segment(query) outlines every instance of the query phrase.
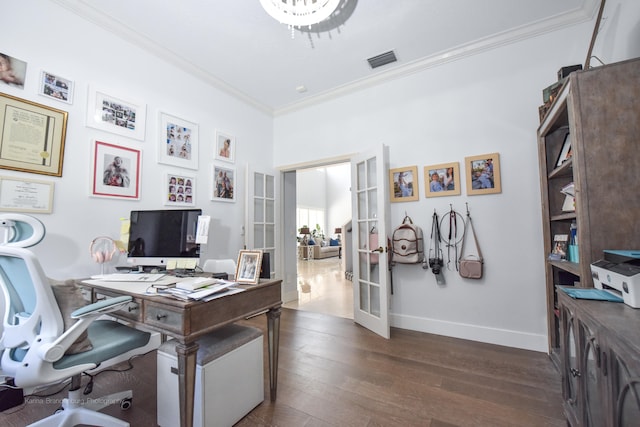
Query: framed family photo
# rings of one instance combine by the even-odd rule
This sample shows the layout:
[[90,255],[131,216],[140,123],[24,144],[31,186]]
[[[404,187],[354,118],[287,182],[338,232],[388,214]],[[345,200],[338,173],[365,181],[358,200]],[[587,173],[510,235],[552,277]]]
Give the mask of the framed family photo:
[[0,93],[0,168],[12,170],[61,177],[62,172],[68,113],[64,111],[5,94]]
[[49,98],[70,104],[73,103],[74,82],[70,80],[45,71],[41,71],[39,94]]
[[212,167],[212,188],[211,192],[212,196],[210,200],[228,202],[235,202],[235,180],[236,176],[235,169],[220,166],[214,164]]
[[166,186],[166,192],[164,195],[164,204],[170,206],[195,206],[196,177],[177,173],[167,173],[165,178]]
[[100,197],[122,198],[136,200],[140,199],[140,177],[141,151],[131,148],[116,145],[100,141],[95,141],[94,148],[93,163],[93,174],[92,195]]
[[492,153],[474,156],[465,157],[466,178],[467,190],[467,195],[478,195],[500,193],[501,189],[500,164],[499,153]]
[[460,195],[461,193],[461,180],[458,162],[427,166],[424,167],[425,193],[425,197],[434,197]]
[[235,137],[223,132],[217,131],[216,134],[215,159],[231,163],[235,163],[235,155],[236,139]]
[[240,283],[257,284],[259,280],[262,258],[262,250],[242,250],[239,252],[236,269],[235,281]]
[[394,202],[417,201],[419,197],[419,191],[417,166],[408,166],[408,167],[392,169],[389,170],[390,190],[390,201]]
[[158,162],[175,166],[192,169],[198,169],[198,125],[194,123],[164,113],[160,113],[159,145],[158,154]]
[[142,103],[110,95],[103,91],[90,87],[88,96],[87,119],[87,126],[131,138],[143,141],[145,139],[146,119],[146,105]]

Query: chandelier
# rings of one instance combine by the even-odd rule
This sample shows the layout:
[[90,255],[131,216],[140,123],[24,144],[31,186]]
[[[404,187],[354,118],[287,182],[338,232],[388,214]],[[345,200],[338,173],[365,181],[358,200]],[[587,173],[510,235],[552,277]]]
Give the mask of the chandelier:
[[260,0],[261,5],[269,15],[281,23],[286,24],[290,29],[306,26],[310,27],[328,18],[337,8],[341,0]]

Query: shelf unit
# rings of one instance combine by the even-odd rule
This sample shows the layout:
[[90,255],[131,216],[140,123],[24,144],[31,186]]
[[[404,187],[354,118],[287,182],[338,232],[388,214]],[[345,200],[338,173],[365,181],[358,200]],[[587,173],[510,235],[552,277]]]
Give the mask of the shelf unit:
[[640,311],[620,303],[582,300],[574,300],[564,293],[559,292],[559,303],[562,346],[563,350],[561,360],[563,405],[568,424],[573,427],[584,426],[604,426],[621,427],[637,425],[640,417],[640,338],[637,332],[640,328]]
[[[572,285],[584,287],[593,287],[590,264],[602,258],[604,249],[640,249],[640,196],[638,192],[640,181],[640,72],[640,59],[634,59],[570,74],[548,112],[542,120],[537,132],[541,186],[549,351],[550,356],[559,367],[560,340],[556,285]],[[554,234],[569,234],[570,224],[577,222],[579,262],[549,261]],[[575,212],[562,212],[565,195],[559,191],[572,181],[575,185]],[[572,156],[557,168],[557,164],[567,131],[570,132]]]

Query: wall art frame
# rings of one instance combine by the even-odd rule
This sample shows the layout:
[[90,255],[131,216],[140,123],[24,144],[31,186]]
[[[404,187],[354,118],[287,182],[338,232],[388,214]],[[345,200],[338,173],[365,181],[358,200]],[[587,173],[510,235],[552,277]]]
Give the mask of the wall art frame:
[[92,165],[93,173],[92,188],[91,195],[97,197],[118,198],[134,200],[140,200],[140,186],[141,150],[96,140],[94,141]]
[[146,129],[146,105],[143,103],[108,94],[103,90],[89,86],[87,113],[86,122],[87,126],[126,137],[144,141]]
[[409,166],[400,168],[390,169],[389,172],[390,196],[390,202],[398,202],[417,201],[419,198],[419,182],[417,166]]
[[0,61],[4,70],[4,72],[0,81],[0,85],[5,85],[20,89],[24,89],[26,79],[27,63],[17,58],[11,56],[0,51]]
[[40,77],[40,81],[39,94],[45,97],[70,104],[73,104],[74,87],[74,83],[72,80],[64,78],[52,73],[42,70]]
[[0,176],[0,211],[39,213],[51,213],[53,209],[54,182],[29,179],[20,177]]
[[235,202],[236,198],[235,185],[236,187],[236,172],[235,168],[231,168],[214,164],[212,166],[212,174],[211,181],[212,185],[211,192],[211,200],[225,202]]
[[427,166],[424,167],[425,194],[426,198],[433,197],[461,195],[461,185],[462,181],[458,162],[453,162]]
[[166,190],[164,194],[164,205],[171,206],[195,206],[196,188],[196,179],[194,176],[181,173],[167,172],[165,176]]
[[235,152],[237,143],[236,138],[228,133],[220,131],[216,131],[216,135],[215,154],[214,158],[218,160],[233,163],[235,162]]
[[198,170],[198,136],[199,128],[198,124],[173,116],[160,111],[159,121],[158,154],[158,162],[164,164],[185,168]]
[[259,278],[263,252],[260,250],[240,250],[236,266],[235,281],[239,283],[251,284],[255,284],[259,283]]
[[62,173],[68,113],[64,111],[6,94],[0,93],[0,164],[0,168],[19,171],[61,177]]
[[501,183],[500,162],[499,153],[490,153],[480,155],[465,157],[466,179],[467,195],[474,195],[493,194],[501,192]]

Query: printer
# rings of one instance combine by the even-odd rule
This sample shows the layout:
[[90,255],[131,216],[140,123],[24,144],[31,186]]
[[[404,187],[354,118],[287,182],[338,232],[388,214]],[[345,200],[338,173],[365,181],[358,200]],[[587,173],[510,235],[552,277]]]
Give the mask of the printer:
[[640,308],[640,250],[629,251],[625,250],[604,250],[604,259],[599,260],[591,264],[592,277],[596,288],[608,291],[615,295],[623,298],[624,303],[634,308]]

